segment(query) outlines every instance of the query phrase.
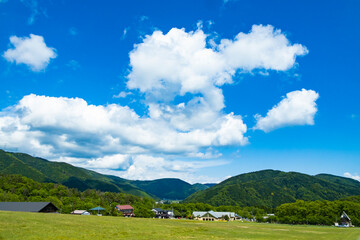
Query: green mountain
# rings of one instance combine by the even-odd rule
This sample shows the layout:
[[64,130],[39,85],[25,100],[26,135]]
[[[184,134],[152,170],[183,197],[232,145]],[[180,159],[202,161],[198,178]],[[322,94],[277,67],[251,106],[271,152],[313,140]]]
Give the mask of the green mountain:
[[196,184],[192,185],[184,181],[179,179],[170,178],[161,179],[148,181],[132,181],[131,183],[146,192],[161,199],[182,200],[194,193],[201,190],[208,188],[207,186],[200,184]]
[[124,179],[114,176],[105,175],[89,170],[73,166],[69,164],[60,162],[52,162],[41,158],[33,157],[27,154],[21,153],[13,153],[0,150],[0,174],[19,174],[40,182],[47,182],[60,183],[70,188],[76,188],[81,191],[88,189],[96,189],[101,191],[120,192],[128,193],[138,196],[146,196],[161,199],[184,199],[195,192],[201,190],[208,188],[208,186],[201,184],[196,184],[192,185],[179,179],[161,179],[149,181],[133,181]]
[[0,149],[0,174],[19,174],[39,182],[46,182],[59,183],[71,188],[76,188],[81,191],[88,189],[96,189],[101,191],[120,192],[132,194],[138,196],[149,197],[149,195],[135,186],[131,184],[128,180],[117,177],[100,174],[96,172],[73,166],[69,164],[60,162],[53,162],[40,158],[33,157],[27,154],[6,152]]
[[253,206],[268,207],[274,208],[284,203],[294,202],[299,199],[304,200],[334,200],[343,198],[349,196],[360,194],[360,182],[354,181],[350,179],[335,176],[327,174],[321,174],[316,176],[312,176],[295,172],[286,172],[271,170],[262,170],[264,171],[253,172],[239,175],[228,179],[214,186],[204,190],[196,192],[184,200],[184,202],[201,202],[216,206],[223,205]]

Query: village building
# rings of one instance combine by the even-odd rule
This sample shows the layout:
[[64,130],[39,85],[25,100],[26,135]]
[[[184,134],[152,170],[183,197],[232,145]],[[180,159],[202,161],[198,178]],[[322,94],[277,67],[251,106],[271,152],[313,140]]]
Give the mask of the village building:
[[194,210],[193,215],[196,220],[209,221],[216,221],[224,219],[231,221],[238,219],[240,219],[240,216],[239,216],[233,212],[223,212],[205,211],[195,211]]
[[133,217],[135,216],[134,212],[134,208],[130,205],[116,205],[115,209],[121,212],[122,212],[123,216],[126,217]]
[[160,208],[155,208],[151,210],[155,213],[155,217],[158,218],[173,218],[174,216],[174,215],[173,211],[165,210],[164,210]]
[[55,206],[50,202],[0,202],[0,210],[5,211],[10,211],[29,212],[33,212],[52,213],[57,213],[58,209],[56,206]]
[[350,217],[344,212],[346,211],[343,211],[342,215],[340,217],[340,226],[347,227],[351,227],[352,225]]
[[75,211],[71,212],[71,214],[78,215],[90,215],[90,213],[88,211],[84,210],[73,210]]

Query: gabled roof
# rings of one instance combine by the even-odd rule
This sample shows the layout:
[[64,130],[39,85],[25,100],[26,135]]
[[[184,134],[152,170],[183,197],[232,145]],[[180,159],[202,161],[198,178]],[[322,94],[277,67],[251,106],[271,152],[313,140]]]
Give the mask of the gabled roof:
[[85,213],[86,212],[88,211],[84,210],[75,210],[70,214],[79,214],[80,215]]
[[207,211],[209,212],[201,211],[194,211],[193,213],[194,217],[203,217],[208,214],[218,219],[221,218],[226,215],[230,217],[230,218],[234,218],[235,217],[235,213],[233,212],[221,212]]
[[155,208],[152,210],[156,210],[154,211],[158,212],[165,211],[163,209],[159,208]]
[[134,208],[130,205],[116,205],[116,207],[120,210],[133,210]]
[[105,210],[105,209],[99,206],[91,209],[89,210],[93,211],[96,211]]
[[232,218],[233,218],[235,217],[235,213],[233,212],[219,212],[209,211],[210,214],[217,218],[221,218],[221,217],[226,215]]
[[349,216],[345,213],[345,212],[344,210],[341,216],[341,218],[342,218],[346,219],[350,221],[351,220]]
[[194,211],[193,214],[194,217],[200,217],[204,216],[207,212],[205,211]]
[[0,210],[7,211],[11,211],[30,212],[39,212],[49,205],[50,204],[51,204],[53,208],[57,210],[57,208],[50,202],[0,202]]

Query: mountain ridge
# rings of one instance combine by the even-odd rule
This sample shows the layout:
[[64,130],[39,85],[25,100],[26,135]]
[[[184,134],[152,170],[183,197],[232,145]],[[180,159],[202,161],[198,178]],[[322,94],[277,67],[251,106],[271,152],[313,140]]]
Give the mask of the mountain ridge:
[[355,182],[351,179],[344,178],[328,174],[321,174],[313,176],[296,172],[284,172],[277,170],[272,170],[268,169],[259,171],[242,174],[232,177],[210,188],[194,193],[184,200],[184,202],[199,202],[206,203],[217,206],[222,205],[257,206],[273,208],[283,203],[294,202],[297,200],[335,200],[346,197],[360,194],[360,182]]
[[314,176],[296,172],[286,172],[269,169],[242,174],[229,178],[218,184],[209,183],[205,184],[191,184],[176,178],[167,178],[145,181],[124,179],[116,176],[102,174],[66,163],[49,161],[45,159],[35,157],[22,153],[13,153],[0,150],[0,174],[19,174],[40,182],[46,182],[59,183],[71,188],[76,188],[82,191],[89,189],[96,189],[102,191],[129,193],[140,197],[151,197],[155,199],[184,200],[184,202],[202,202],[217,206],[222,205],[256,206],[275,207],[282,203],[293,202],[297,200],[334,200],[360,194],[360,182],[352,179],[323,173]]
[[161,199],[182,200],[196,191],[208,188],[208,186],[201,184],[196,184],[192,185],[180,179],[170,178],[143,181],[135,180],[128,180],[115,176],[102,174],[66,163],[62,162],[53,162],[42,158],[34,157],[28,154],[7,152],[0,149],[0,174],[19,174],[40,182],[46,182],[59,183],[71,188],[76,188],[81,191],[88,189],[96,189],[101,191],[120,192],[129,193],[138,196],[147,197],[151,197],[155,199]]

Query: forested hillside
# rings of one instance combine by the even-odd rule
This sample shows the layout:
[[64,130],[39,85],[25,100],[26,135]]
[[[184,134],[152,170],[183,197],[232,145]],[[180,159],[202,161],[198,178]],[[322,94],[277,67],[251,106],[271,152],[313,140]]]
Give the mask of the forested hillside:
[[116,192],[122,192],[132,194],[137,196],[152,197],[156,199],[162,199],[183,200],[194,192],[208,188],[208,186],[201,184],[196,184],[192,185],[180,179],[162,179],[147,181],[133,181],[114,176],[105,175],[89,170],[73,166],[69,164],[60,162],[53,162],[40,158],[33,157],[27,154],[21,153],[13,153],[0,150],[0,174],[19,174],[40,182],[47,182],[60,183],[70,188],[76,188],[81,191],[89,189],[95,189],[103,191]]
[[131,184],[128,180],[113,176],[110,178],[109,176],[103,175],[93,171],[73,166],[69,164],[60,162],[53,162],[40,158],[33,157],[27,154],[19,153],[11,153],[0,150],[0,174],[19,174],[40,182],[47,182],[60,183],[70,188],[76,188],[81,191],[88,189],[95,189],[103,191],[128,193],[139,196],[149,197],[149,195],[135,186]]
[[274,208],[284,203],[289,203],[294,202],[299,199],[302,200],[337,200],[348,196],[360,194],[360,182],[354,181],[350,179],[329,175],[312,176],[294,172],[284,172],[272,170],[261,171],[243,174],[230,178],[210,188],[195,193],[187,198],[184,202],[202,202],[217,206],[222,205],[255,206]]

